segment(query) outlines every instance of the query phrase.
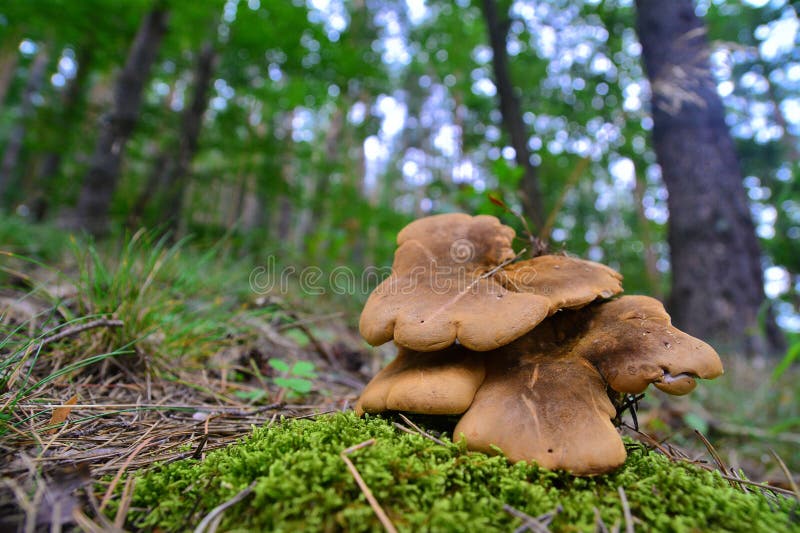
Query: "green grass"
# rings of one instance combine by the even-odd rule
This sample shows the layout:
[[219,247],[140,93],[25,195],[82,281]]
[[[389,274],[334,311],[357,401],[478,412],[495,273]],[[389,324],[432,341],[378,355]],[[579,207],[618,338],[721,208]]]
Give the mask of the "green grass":
[[406,531],[510,531],[522,523],[502,509],[505,503],[534,517],[562,506],[550,527],[559,531],[595,531],[595,507],[608,527],[625,524],[618,487],[623,487],[633,515],[648,529],[663,531],[725,530],[729,531],[770,532],[798,530],[798,504],[793,500],[734,489],[717,474],[681,462],[673,463],[667,458],[628,441],[629,457],[623,468],[613,474],[591,478],[578,478],[525,464],[510,465],[504,458],[465,452],[461,446],[447,442],[444,446],[423,437],[400,432],[382,418],[359,419],[352,413],[342,413],[309,420],[291,420],[256,430],[242,442],[208,454],[205,460],[186,460],[154,468],[137,478],[128,526],[135,529],[177,531],[193,528],[215,507],[227,501],[255,481],[252,495],[225,511],[220,528],[230,531],[380,531],[382,527],[339,455],[346,448],[374,438],[376,443],[349,456],[396,527]]
[[[141,230],[121,243],[107,242],[97,245],[90,240],[73,236],[68,239],[61,237],[63,254],[52,267],[41,263],[35,249],[16,246],[12,240],[0,250],[0,258],[13,265],[5,274],[25,282],[26,294],[18,281],[7,289],[21,303],[30,298],[39,314],[20,322],[10,310],[7,317],[0,308],[0,390],[7,393],[0,402],[0,434],[7,433],[10,423],[18,427],[29,419],[15,412],[18,404],[33,399],[53,381],[69,379],[109,358],[138,372],[205,364],[212,355],[232,342],[244,330],[236,320],[246,315],[271,314],[271,309],[242,309],[249,292],[247,264],[237,267],[220,255],[213,245],[203,250],[188,247],[185,242],[172,243]],[[101,318],[120,323],[121,327],[100,326],[51,342],[53,336],[81,328],[83,324]],[[76,294],[65,299],[52,295],[49,284],[54,282],[74,287]],[[29,240],[35,228],[22,225],[19,231]],[[65,251],[68,243],[72,249],[71,255]]]
[[50,224],[36,224],[17,216],[0,214],[0,249],[23,256],[36,258],[38,260],[50,263],[59,260],[66,249],[67,245],[63,235],[63,231]]
[[230,331],[228,320],[236,305],[233,298],[226,299],[220,295],[230,294],[224,282],[212,277],[224,275],[224,270],[218,266],[212,253],[201,254],[185,249],[185,242],[170,244],[166,238],[155,238],[152,234],[141,231],[131,237],[117,250],[106,250],[101,253],[93,243],[75,243],[73,247],[78,269],[77,283],[79,292],[78,314],[106,315],[122,321],[122,328],[107,331],[107,345],[135,343],[138,352],[156,359],[176,361],[185,357],[202,357],[218,349],[220,342]]

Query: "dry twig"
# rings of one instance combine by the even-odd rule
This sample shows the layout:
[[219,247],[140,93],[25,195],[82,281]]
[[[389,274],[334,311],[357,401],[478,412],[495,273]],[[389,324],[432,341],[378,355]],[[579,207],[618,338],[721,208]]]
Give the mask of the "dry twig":
[[537,517],[533,517],[507,504],[503,504],[503,509],[513,516],[522,520],[523,524],[515,530],[515,533],[520,533],[526,530],[530,530],[539,533],[549,533],[549,525],[557,514],[563,511],[563,507],[559,505],[551,511],[543,514]]
[[396,529],[382,508],[350,459],[348,455],[356,451],[375,444],[376,440],[373,438],[343,450],[340,454],[340,456],[347,466],[350,472],[378,518],[388,533],[397,533]]
[[120,320],[106,319],[102,318],[67,328],[53,335],[44,338],[40,343],[40,347],[42,347],[53,342],[69,337],[74,336],[84,331],[101,327],[116,328],[123,327],[124,323]]
[[634,533],[633,517],[632,516],[626,494],[623,487],[619,485],[618,490],[623,510],[623,514],[625,522],[625,529],[626,533]]
[[[736,478],[732,476],[728,469],[722,460],[721,457],[714,447],[706,437],[698,429],[693,430],[703,443],[711,455],[721,472],[727,476]],[[731,487],[736,488],[736,484],[729,479],[728,480]]]
[[142,442],[134,449],[120,468],[108,488],[100,504],[99,509],[102,512],[109,502],[116,486],[133,459],[138,455],[140,451],[150,443],[155,437],[151,437]]
[[254,480],[244,489],[229,500],[212,509],[201,521],[194,530],[194,533],[203,533],[207,531],[211,532],[217,528],[209,528],[212,522],[222,515],[225,510],[241,501],[252,493],[258,480]]
[[792,475],[787,466],[780,456],[774,450],[770,449],[770,452],[773,456],[777,462],[782,471],[786,477],[794,495],[797,500],[800,501],[800,489],[794,479]]
[[443,446],[447,446],[447,444],[434,436],[423,430],[407,417],[403,413],[398,413],[401,418],[415,430],[419,434],[424,437],[429,439],[438,444]]
[[599,510],[596,506],[593,506],[593,510],[595,518],[595,529],[596,533],[609,533],[608,528],[602,518],[601,514]]

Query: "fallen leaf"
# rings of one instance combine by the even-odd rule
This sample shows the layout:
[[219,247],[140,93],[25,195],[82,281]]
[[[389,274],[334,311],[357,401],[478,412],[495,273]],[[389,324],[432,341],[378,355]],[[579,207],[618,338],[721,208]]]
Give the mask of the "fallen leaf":
[[488,198],[492,204],[505,209],[508,209],[508,207],[503,200],[497,197],[490,193],[489,195],[488,193]]
[[[48,423],[48,426],[61,424],[65,422],[72,409],[72,406],[76,404],[78,399],[76,394],[61,406],[54,409],[51,417]],[[51,434],[56,432],[58,428],[54,427],[46,433]]]

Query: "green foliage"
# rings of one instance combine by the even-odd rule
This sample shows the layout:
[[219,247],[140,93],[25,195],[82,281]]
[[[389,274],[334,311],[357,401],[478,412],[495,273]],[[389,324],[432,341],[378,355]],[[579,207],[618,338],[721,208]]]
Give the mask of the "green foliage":
[[[796,347],[789,350],[782,360],[768,362],[764,368],[754,368],[751,362],[731,356],[723,357],[725,364],[725,374],[717,379],[705,383],[687,398],[702,415],[702,423],[694,424],[684,416],[684,422],[708,435],[719,450],[735,450],[736,457],[750,457],[756,461],[761,461],[764,468],[771,469],[775,466],[764,451],[768,449],[774,450],[783,458],[792,472],[796,472],[800,467],[800,457],[797,453],[800,424],[800,368],[790,363],[797,352]],[[697,441],[693,434],[687,438],[670,430],[659,432],[672,435],[671,440],[679,446],[691,445]],[[730,461],[737,462],[732,451]]]
[[503,510],[505,503],[534,517],[562,506],[550,527],[560,531],[595,531],[595,507],[608,527],[624,523],[618,488],[623,487],[633,515],[649,529],[663,531],[723,530],[728,531],[777,532],[796,528],[797,504],[787,499],[734,489],[718,475],[682,462],[674,463],[636,443],[628,442],[629,457],[624,467],[610,475],[587,478],[577,478],[523,463],[511,465],[503,458],[465,452],[463,448],[446,440],[444,447],[418,435],[399,432],[385,419],[370,417],[360,419],[350,412],[307,420],[287,420],[271,427],[259,428],[242,442],[211,453],[202,461],[186,460],[154,468],[138,477],[128,525],[134,529],[180,531],[196,523],[211,510],[255,481],[253,494],[224,513],[220,527],[230,531],[380,531],[381,525],[338,454],[349,447],[374,438],[375,444],[350,454],[351,460],[394,524],[402,531],[510,531],[521,523]]
[[63,232],[49,224],[33,224],[29,221],[16,216],[0,214],[0,252],[6,259],[0,258],[0,267],[9,265],[8,260],[11,254],[23,257],[38,262],[51,263],[60,258],[65,250],[67,243],[63,236]]
[[269,365],[275,370],[283,375],[273,378],[274,383],[278,386],[287,390],[292,395],[299,396],[311,392],[313,385],[312,380],[317,378],[314,364],[308,361],[297,361],[291,367],[285,361],[278,359],[269,359]]

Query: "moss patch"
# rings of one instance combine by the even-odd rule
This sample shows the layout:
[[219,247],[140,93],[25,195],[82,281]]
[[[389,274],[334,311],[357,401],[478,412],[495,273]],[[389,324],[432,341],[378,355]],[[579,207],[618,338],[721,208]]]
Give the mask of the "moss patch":
[[595,507],[609,527],[624,520],[618,489],[623,486],[633,515],[650,529],[665,531],[717,530],[742,531],[787,531],[800,529],[797,506],[792,500],[736,490],[718,475],[683,463],[676,463],[637,444],[628,443],[629,456],[625,466],[612,475],[580,479],[522,463],[511,466],[504,458],[466,452],[455,443],[442,446],[420,436],[400,432],[384,419],[373,417],[359,419],[352,412],[306,420],[288,420],[268,428],[258,428],[242,442],[208,454],[204,461],[186,460],[151,469],[137,480],[129,526],[170,531],[192,529],[214,507],[229,500],[256,479],[252,494],[224,512],[221,525],[223,530],[320,531],[380,531],[380,524],[339,455],[342,450],[374,437],[376,443],[349,456],[395,525],[405,531],[509,531],[522,523],[502,509],[505,503],[534,517],[563,506],[550,527],[558,531],[595,531]]

